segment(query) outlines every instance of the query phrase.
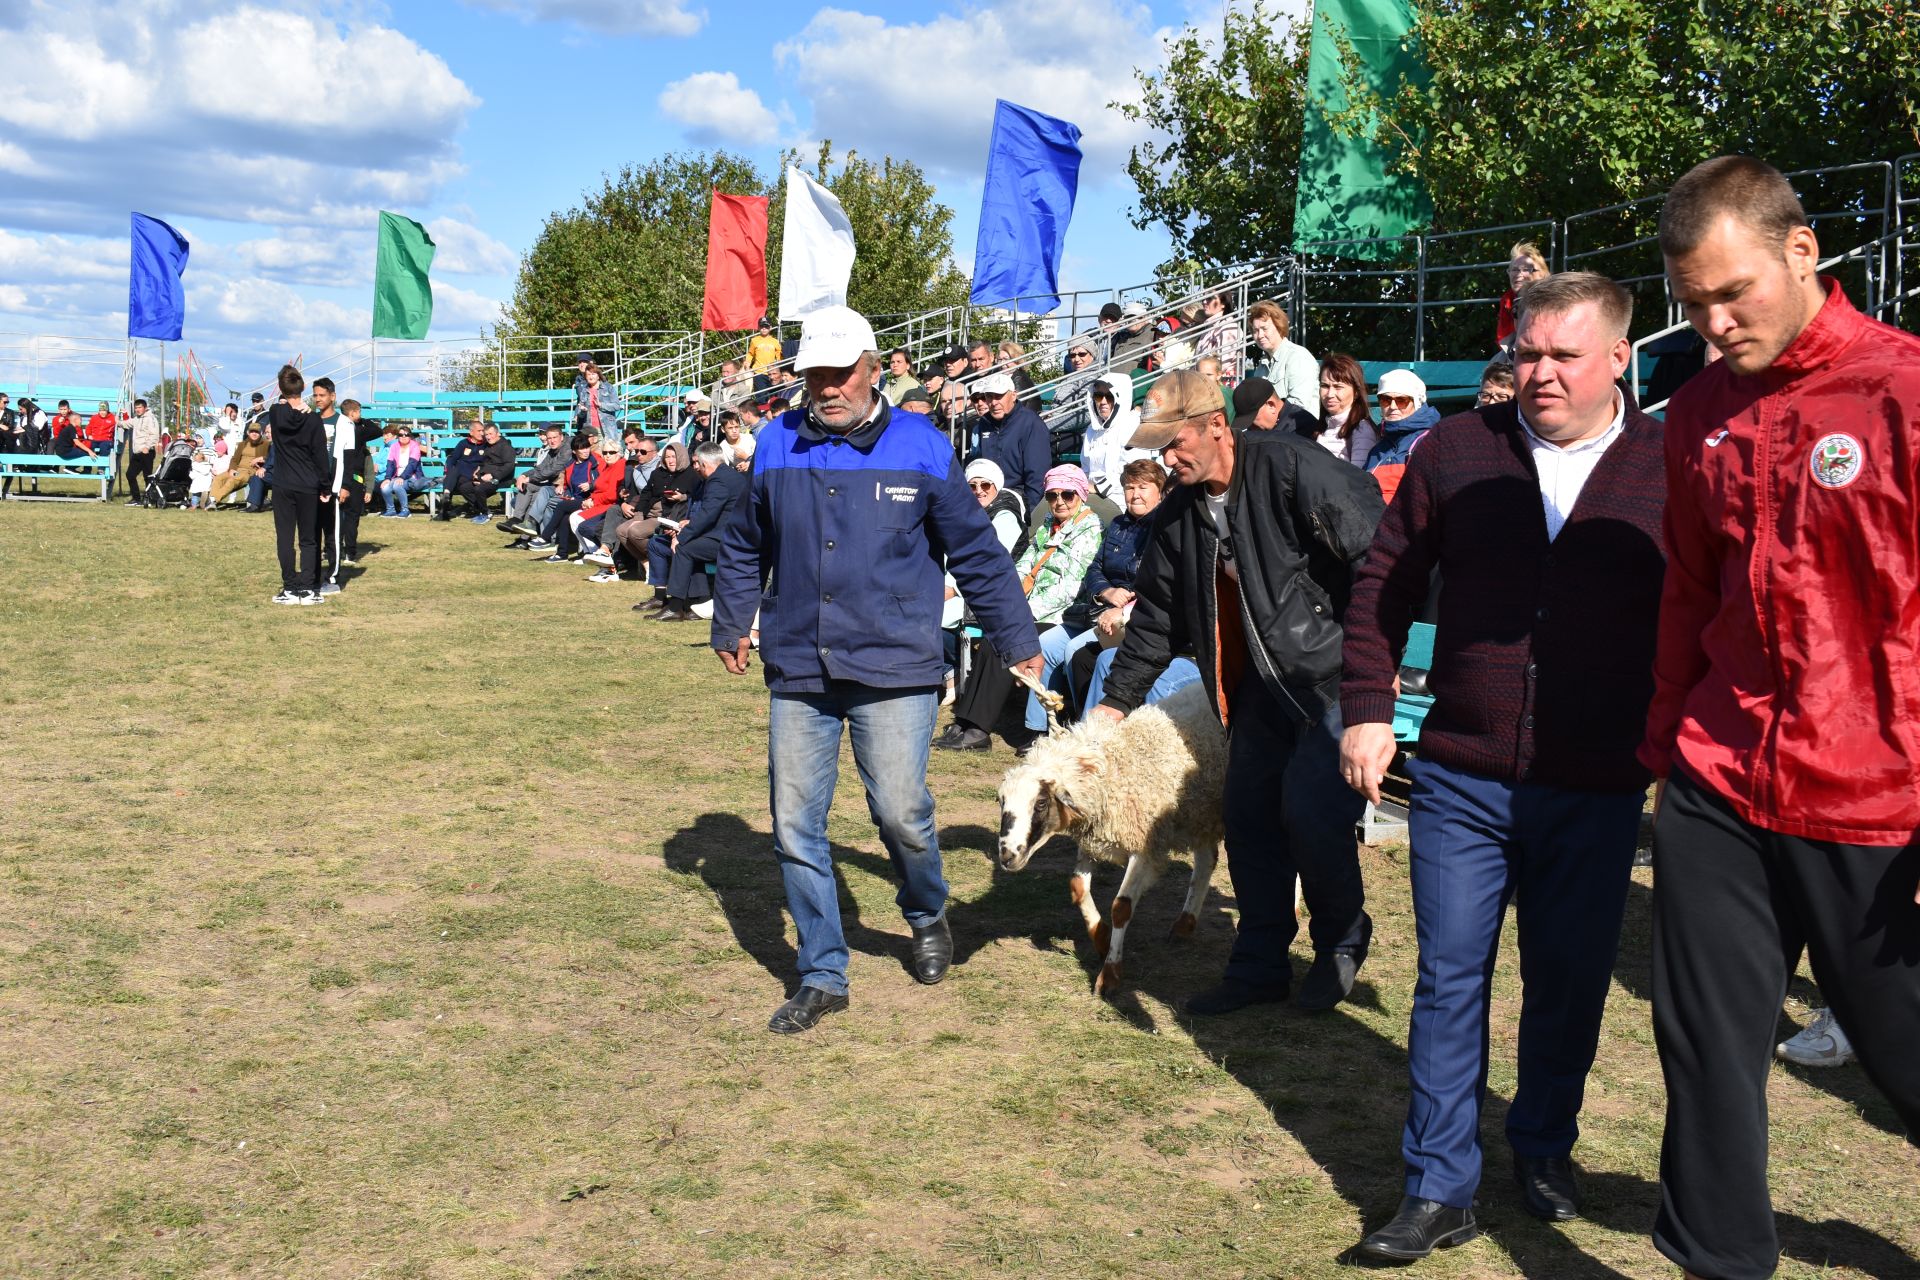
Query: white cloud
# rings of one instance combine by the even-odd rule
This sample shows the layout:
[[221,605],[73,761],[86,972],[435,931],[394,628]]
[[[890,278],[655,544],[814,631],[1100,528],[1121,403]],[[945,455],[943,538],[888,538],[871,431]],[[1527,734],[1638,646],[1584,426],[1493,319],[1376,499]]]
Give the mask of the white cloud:
[[684,125],[689,139],[702,144],[734,143],[762,146],[776,141],[780,123],[774,112],[767,108],[755,90],[742,86],[734,72],[702,71],[667,85],[660,93],[656,103],[663,114]]
[[23,287],[16,285],[0,285],[0,311],[22,311],[26,309],[28,295]]
[[707,16],[704,9],[690,10],[686,0],[468,0],[469,4],[492,11],[513,14],[525,20],[573,25],[588,33],[602,35],[687,37],[695,34],[704,26]]
[[510,276],[517,272],[520,258],[509,247],[472,225],[449,217],[441,217],[426,224],[436,246],[433,272],[488,276]]
[[301,8],[227,7],[208,0],[81,0],[58,7],[38,3],[13,13],[5,40],[9,73],[0,80],[0,170],[31,173],[35,181],[0,184],[0,224],[108,233],[120,220],[105,191],[173,215],[287,222],[330,221],[341,206],[362,218],[375,203],[423,202],[461,168],[453,138],[479,100],[440,58],[391,28],[361,19],[342,25]]
[[821,9],[797,35],[775,46],[775,55],[809,97],[815,110],[809,133],[841,147],[911,159],[933,173],[977,175],[984,163],[995,100],[1002,97],[1070,121],[1083,129],[1082,187],[1125,180],[1123,166],[1130,147],[1149,135],[1107,104],[1138,97],[1134,67],[1159,65],[1164,56],[1147,7],[1127,0],[1022,0],[988,5],[905,25],[846,9]]

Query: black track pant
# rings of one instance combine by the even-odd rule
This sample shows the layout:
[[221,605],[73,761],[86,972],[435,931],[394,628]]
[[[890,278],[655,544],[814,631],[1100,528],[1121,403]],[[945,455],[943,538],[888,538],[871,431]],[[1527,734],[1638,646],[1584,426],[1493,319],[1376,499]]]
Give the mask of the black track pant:
[[1815,979],[1870,1079],[1889,1098],[1912,1138],[1920,1132],[1920,908],[1913,899],[1920,880],[1920,843],[1897,848],[1842,845],[1783,836],[1743,823],[1719,797],[1676,771],[1655,826],[1653,1016],[1668,1098],[1661,1170],[1662,1202],[1653,1239],[1663,1255],[1707,1280],[1762,1280],[1777,1269],[1778,1245],[1767,1182],[1767,1084],[1782,1002],[1804,947],[1809,952]]
[[357,560],[357,539],[362,503],[362,493],[350,487],[346,499],[335,498],[319,506],[318,529],[320,552],[320,570],[323,580],[338,583],[340,559]]
[[[319,561],[318,548],[320,504],[316,493],[299,493],[276,489],[273,508],[279,561],[284,589],[291,591],[316,591],[319,584]],[[296,543],[299,555],[296,567]]]

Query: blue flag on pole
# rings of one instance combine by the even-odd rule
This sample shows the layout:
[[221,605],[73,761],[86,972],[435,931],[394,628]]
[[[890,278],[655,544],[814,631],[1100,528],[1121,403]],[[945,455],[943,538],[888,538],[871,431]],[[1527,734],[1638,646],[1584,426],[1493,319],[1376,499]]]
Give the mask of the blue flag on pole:
[[971,300],[977,304],[1003,304],[1014,300],[1015,310],[1045,313],[1059,307],[1058,277],[1067,229],[1071,218],[1081,160],[1078,125],[1002,100],[996,103],[975,256]]
[[185,300],[181,277],[188,262],[189,242],[166,222],[136,212],[132,214],[132,240],[129,297],[128,337],[168,341],[181,340],[185,314]]

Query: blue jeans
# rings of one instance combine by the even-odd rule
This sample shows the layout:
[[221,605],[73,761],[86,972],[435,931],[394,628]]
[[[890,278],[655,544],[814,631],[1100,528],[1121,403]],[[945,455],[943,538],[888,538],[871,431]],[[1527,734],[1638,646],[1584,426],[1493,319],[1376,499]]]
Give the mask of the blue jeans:
[[256,510],[262,507],[270,489],[269,482],[262,476],[255,475],[249,478],[247,486],[247,506]]
[[[1197,667],[1191,659],[1177,658],[1170,663],[1153,685],[1142,705],[1149,705],[1163,700],[1187,685],[1196,682],[1201,678]],[[1104,682],[1112,666],[1117,649],[1106,649],[1099,655],[1090,679],[1085,704],[1088,711],[1100,705],[1104,692]]]
[[1458,1207],[1470,1206],[1481,1177],[1480,1113],[1488,1072],[1491,981],[1507,904],[1517,899],[1522,998],[1519,1020],[1517,1088],[1506,1118],[1507,1139],[1516,1153],[1532,1158],[1565,1157],[1573,1148],[1586,1077],[1593,1061],[1619,939],[1643,797],[1501,781],[1415,758],[1408,763],[1412,786],[1409,865],[1419,958],[1409,1037],[1410,1104],[1402,1142],[1407,1194]]
[[527,527],[537,530],[543,527],[547,517],[558,500],[557,485],[542,485],[530,485],[528,491],[515,498],[517,502],[525,505],[518,518]]
[[[1098,631],[1091,628],[1074,636],[1065,626],[1055,625],[1041,632],[1039,639],[1043,664],[1041,683],[1048,688],[1062,691],[1056,681],[1056,676],[1063,672],[1075,652],[1098,639]],[[1030,691],[1027,698],[1024,724],[1029,731],[1044,732],[1048,727],[1047,717],[1037,695]]]
[[934,688],[880,689],[838,680],[824,693],[774,693],[771,699],[769,737],[770,793],[775,855],[780,864],[789,910],[797,927],[800,982],[837,995],[847,993],[847,952],[826,826],[837,780],[842,723],[848,727],[869,810],[902,884],[895,899],[911,927],[931,926],[944,916],[947,895],[926,771],[939,694]]

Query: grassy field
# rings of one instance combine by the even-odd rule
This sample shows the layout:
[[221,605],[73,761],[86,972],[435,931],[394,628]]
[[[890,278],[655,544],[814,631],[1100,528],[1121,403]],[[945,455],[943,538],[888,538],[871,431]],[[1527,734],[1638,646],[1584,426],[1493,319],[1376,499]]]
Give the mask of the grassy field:
[[[1121,1000],[1096,1001],[1058,844],[1015,877],[988,858],[1004,752],[935,762],[959,964],[945,985],[920,989],[906,973],[907,933],[849,764],[834,815],[853,950],[854,1010],[792,1041],[762,1030],[791,976],[793,954],[767,834],[762,684],[722,674],[698,627],[637,623],[634,587],[588,585],[581,570],[530,565],[490,529],[370,520],[365,574],[331,605],[279,609],[268,518],[8,503],[0,507],[0,1226],[0,1277],[86,1277],[1338,1276],[1342,1252],[1395,1207],[1414,940],[1400,849],[1364,853],[1377,939],[1355,1003],[1318,1019],[1279,1010],[1188,1027],[1172,1010],[1222,966],[1233,909],[1224,870],[1194,939],[1162,941],[1179,901],[1178,875],[1144,902]],[[1505,955],[1495,1024],[1483,1238],[1421,1266],[1422,1276],[1632,1277],[1670,1275],[1648,1243],[1663,1103],[1647,1008],[1647,872],[1639,872],[1581,1146],[1591,1218],[1561,1231],[1534,1224],[1513,1203],[1499,1125],[1513,1082],[1514,956]],[[1792,1277],[1920,1274],[1919,1162],[1858,1070],[1774,1074],[1775,1188]]]

